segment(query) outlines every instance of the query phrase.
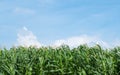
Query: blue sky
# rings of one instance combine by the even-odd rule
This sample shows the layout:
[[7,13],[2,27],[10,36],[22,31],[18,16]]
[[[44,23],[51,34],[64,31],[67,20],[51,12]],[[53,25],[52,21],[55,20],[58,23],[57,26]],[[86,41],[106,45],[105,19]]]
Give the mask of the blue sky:
[[28,31],[32,32],[33,35],[42,43],[46,44],[50,44],[51,42],[52,41],[64,39],[62,40],[67,40],[71,38],[71,37],[75,37],[84,38],[84,34],[89,40],[89,38],[96,37],[98,41],[98,39],[106,42],[112,44],[113,42],[118,45],[120,40],[120,34],[119,36],[120,28],[120,0],[0,0],[0,46],[7,46],[9,47],[13,45],[17,42],[19,31],[23,29],[27,28]]

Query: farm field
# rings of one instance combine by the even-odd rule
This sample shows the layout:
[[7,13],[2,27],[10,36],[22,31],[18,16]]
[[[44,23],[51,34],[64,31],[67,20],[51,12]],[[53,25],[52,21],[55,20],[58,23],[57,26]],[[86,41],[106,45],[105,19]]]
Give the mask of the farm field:
[[26,48],[26,47],[15,47],[8,49],[10,50],[5,49],[5,48],[0,50],[0,75],[120,75],[120,47],[116,47],[112,49],[102,49],[101,46],[97,45],[93,47],[89,47],[86,45],[81,45],[75,48],[71,49],[66,45],[56,48],[48,47],[37,48],[33,47]]
[[120,19],[120,0],[0,0],[0,75],[120,75]]

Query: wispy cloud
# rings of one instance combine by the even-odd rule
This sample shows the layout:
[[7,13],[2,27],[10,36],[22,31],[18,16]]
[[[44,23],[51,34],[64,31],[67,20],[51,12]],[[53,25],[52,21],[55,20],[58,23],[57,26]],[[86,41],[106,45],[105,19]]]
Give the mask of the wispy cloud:
[[24,8],[16,7],[13,12],[17,14],[35,14],[35,11],[31,9],[28,8]]
[[38,41],[36,36],[30,31],[25,27],[22,28],[24,29],[21,29],[17,35],[18,36],[17,41],[17,45],[20,46],[18,45],[28,47],[30,46],[33,46],[40,47],[42,44]]

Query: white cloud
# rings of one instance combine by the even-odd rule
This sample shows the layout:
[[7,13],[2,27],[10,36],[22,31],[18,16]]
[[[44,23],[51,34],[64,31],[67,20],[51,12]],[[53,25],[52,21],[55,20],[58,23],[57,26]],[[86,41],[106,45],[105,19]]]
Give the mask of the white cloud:
[[36,36],[30,31],[25,27],[22,28],[24,29],[21,29],[17,35],[18,36],[17,41],[17,45],[20,46],[26,46],[24,47],[34,46],[38,47],[42,46],[40,42],[38,41]]
[[113,48],[110,46],[111,45],[106,42],[102,40],[97,40],[96,43],[97,44],[103,47],[104,48]]
[[115,40],[112,44],[113,47],[118,46],[120,46],[120,39],[115,39]]
[[[52,42],[53,43],[49,45],[55,48],[60,46],[64,44],[65,44],[71,47],[71,48],[76,47],[83,44],[87,44],[89,46],[93,46],[97,44],[98,44],[104,48],[112,48],[116,46],[119,46],[120,45],[120,41],[117,40],[111,44],[109,42],[109,44],[106,42],[102,40],[98,37],[94,36],[82,35],[81,36],[77,36],[64,39],[57,40]],[[36,36],[30,31],[25,27],[23,27],[19,32],[17,35],[18,36],[17,41],[17,45],[20,46],[26,46],[24,47],[34,46],[39,47],[44,46],[46,45],[44,45],[38,41]]]
[[17,7],[14,9],[14,13],[21,14],[35,14],[35,11],[31,9],[27,8],[21,8]]
[[103,47],[108,48],[109,46],[107,43],[101,40],[97,37],[93,36],[82,35],[80,36],[73,37],[66,39],[60,40],[56,40],[53,44],[52,46],[54,47],[58,47],[62,45],[63,44],[69,45],[71,47],[76,47],[83,44],[88,44],[86,45],[92,46],[96,44],[98,44],[102,46]]

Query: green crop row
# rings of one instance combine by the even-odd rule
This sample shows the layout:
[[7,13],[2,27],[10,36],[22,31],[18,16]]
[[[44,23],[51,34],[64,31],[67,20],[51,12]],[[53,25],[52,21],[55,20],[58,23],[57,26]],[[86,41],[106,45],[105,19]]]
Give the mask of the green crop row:
[[27,48],[23,47],[15,47],[8,49],[10,50],[5,49],[1,49],[0,52],[0,75],[120,75],[120,47],[117,47],[113,49],[103,49],[98,45],[97,45],[93,47],[89,47],[86,45],[81,45],[76,48],[70,49],[69,46],[68,46],[65,45],[58,48],[46,47],[39,48],[31,47]]

